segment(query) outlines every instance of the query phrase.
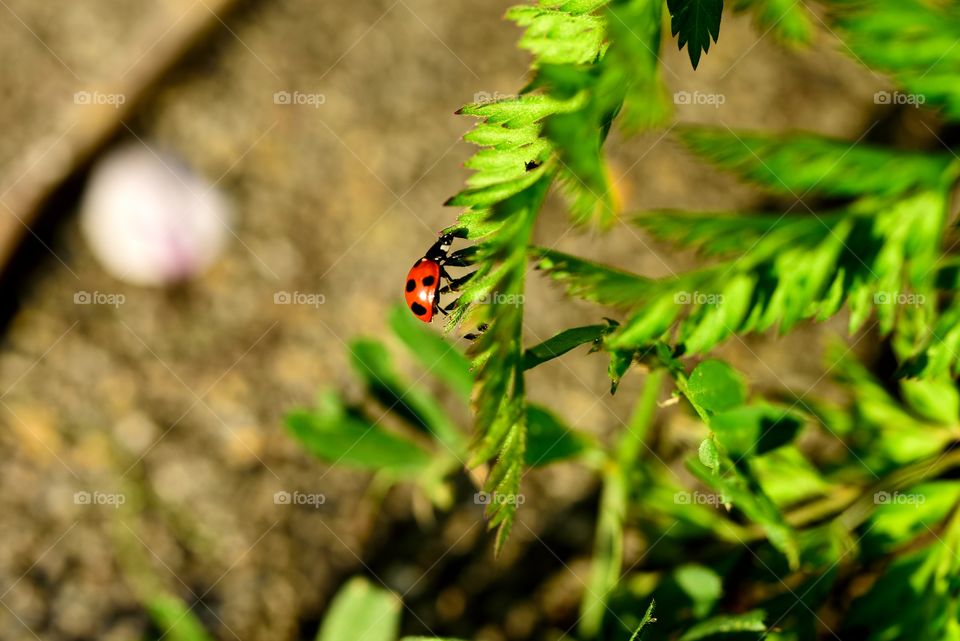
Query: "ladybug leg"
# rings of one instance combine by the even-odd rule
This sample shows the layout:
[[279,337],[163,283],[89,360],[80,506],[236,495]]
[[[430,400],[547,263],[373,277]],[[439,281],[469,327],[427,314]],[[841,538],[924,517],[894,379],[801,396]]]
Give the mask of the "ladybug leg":
[[[456,292],[473,277],[473,272],[472,272],[458,279],[451,278],[447,275],[448,284],[439,290],[439,293],[444,294],[442,293]],[[441,272],[441,276],[445,275],[443,269]]]
[[443,264],[455,267],[467,267],[473,265],[476,261],[476,248],[472,246],[454,252],[448,255],[443,259],[442,264]]
[[466,267],[470,266],[474,263],[465,257],[457,257],[452,255],[444,261],[444,264],[454,267]]

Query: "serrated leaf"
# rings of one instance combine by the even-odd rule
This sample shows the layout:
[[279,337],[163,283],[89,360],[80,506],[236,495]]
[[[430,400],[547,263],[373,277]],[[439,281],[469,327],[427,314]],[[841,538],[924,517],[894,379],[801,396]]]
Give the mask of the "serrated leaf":
[[722,168],[774,191],[797,197],[809,192],[833,196],[858,196],[868,194],[887,196],[918,190],[938,188],[953,163],[952,157],[946,154],[909,152],[887,149],[867,144],[842,141],[809,134],[793,134],[775,135],[708,127],[690,127],[677,130],[681,141],[695,153]]
[[603,228],[613,222],[618,208],[612,185],[601,149],[609,120],[622,101],[623,84],[619,83],[612,87],[605,87],[614,80],[601,66],[598,70],[564,66],[546,66],[541,69],[537,81],[554,93],[569,97],[568,102],[577,103],[579,107],[554,114],[546,119],[543,132],[556,149],[560,168],[558,175],[560,187],[568,197],[574,222],[581,225],[594,220]]
[[600,56],[605,44],[604,30],[605,22],[600,17],[583,12],[572,12],[562,8],[556,9],[539,6],[519,5],[508,10],[506,17],[526,29],[519,43],[520,47],[528,50],[535,56],[536,64],[586,64],[594,61]]
[[530,250],[531,258],[535,260],[537,268],[545,272],[554,280],[565,285],[568,295],[610,306],[631,306],[652,292],[653,281],[630,273],[550,249],[535,247]]
[[[960,94],[956,82],[960,65],[960,53],[953,46],[960,37],[960,10],[953,2],[928,2],[924,0],[878,0],[874,2],[852,2],[848,0],[832,0],[838,10],[833,13],[832,27],[838,29],[853,59],[874,69],[889,72],[906,91],[900,94],[903,104],[941,107],[947,117],[955,120],[960,117]],[[875,99],[879,104],[893,104],[893,92],[878,93]]]
[[723,0],[667,0],[667,6],[671,16],[671,27],[672,35],[678,38],[678,48],[682,49],[686,45],[693,68],[697,68],[701,55],[709,51],[711,40],[718,41],[723,5]]
[[[472,466],[496,457],[483,489],[491,495],[504,498],[490,501],[486,511],[490,527],[497,529],[495,548],[500,553],[510,531],[516,513],[527,440],[526,426],[527,412],[524,391],[522,338],[524,287],[527,251],[534,222],[551,179],[541,174],[541,178],[529,187],[492,207],[484,219],[504,221],[495,234],[478,243],[478,254],[485,260],[478,260],[474,275],[463,289],[449,320],[450,328],[462,321],[470,311],[473,321],[487,325],[486,329],[472,344],[469,350],[475,373],[474,398],[475,436],[471,461]],[[461,222],[473,225],[479,221],[461,218]]]

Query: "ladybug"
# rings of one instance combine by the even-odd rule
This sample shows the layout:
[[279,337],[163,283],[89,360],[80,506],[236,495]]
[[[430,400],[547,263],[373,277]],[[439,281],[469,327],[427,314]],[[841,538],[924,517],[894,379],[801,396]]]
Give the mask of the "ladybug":
[[443,309],[439,307],[440,299],[440,277],[450,279],[444,268],[453,239],[453,234],[443,234],[439,239],[412,267],[407,276],[405,287],[405,302],[415,316],[424,322],[431,322],[433,317],[438,311],[445,313]]

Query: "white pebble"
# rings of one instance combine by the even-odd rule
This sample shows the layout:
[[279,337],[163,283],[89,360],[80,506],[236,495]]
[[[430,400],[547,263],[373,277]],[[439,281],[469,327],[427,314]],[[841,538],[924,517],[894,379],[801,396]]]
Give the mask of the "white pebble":
[[167,285],[188,279],[202,272],[216,259],[228,235],[229,209],[221,193],[175,158],[138,143],[109,153],[93,170],[83,201],[81,217],[82,228],[93,253],[105,269],[116,278],[138,285],[155,286]]

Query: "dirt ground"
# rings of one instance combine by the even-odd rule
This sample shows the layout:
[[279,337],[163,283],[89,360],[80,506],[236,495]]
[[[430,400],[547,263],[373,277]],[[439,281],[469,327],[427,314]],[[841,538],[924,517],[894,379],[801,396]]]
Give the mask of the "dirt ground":
[[[439,0],[363,0],[347,3],[278,0],[243,3],[208,43],[176,69],[132,121],[125,142],[146,141],[176,153],[225,192],[235,209],[234,233],[221,259],[203,277],[174,290],[136,288],[113,279],[94,260],[80,234],[75,202],[59,211],[49,241],[4,297],[17,303],[0,345],[0,531],[0,639],[138,639],[151,633],[151,623],[137,597],[139,586],[152,580],[187,601],[216,638],[251,641],[311,638],[332,592],[352,573],[374,575],[408,597],[404,631],[492,639],[542,638],[573,623],[591,538],[594,489],[585,471],[561,465],[527,477],[528,500],[503,561],[493,562],[480,510],[466,501],[430,526],[413,520],[409,493],[399,489],[380,507],[365,499],[366,475],[317,464],[283,433],[282,416],[291,406],[308,404],[324,385],[358,394],[347,372],[346,340],[358,334],[385,335],[384,311],[397,302],[406,268],[457,213],[441,206],[468,174],[461,166],[472,150],[458,139],[472,123],[452,113],[479,92],[513,93],[524,83],[527,55],[514,46],[520,30],[500,18],[511,2],[457,3]],[[49,2],[6,0],[0,8],[0,121],[0,173],[15,173],[27,149],[52,148],[78,117],[72,94],[118,78],[200,0]],[[672,42],[663,56],[669,90],[721,93],[725,104],[679,106],[678,120],[770,129],[807,129],[855,140],[882,115],[871,95],[885,83],[843,56],[833,37],[822,28],[812,51],[784,51],[743,17],[724,17],[721,39],[695,74]],[[662,131],[611,144],[611,163],[628,211],[650,208],[734,209],[760,206],[765,198],[696,162]],[[629,413],[640,377],[628,377],[617,397],[609,397],[603,358],[577,353],[530,374],[530,394],[576,425],[603,436],[616,430]],[[572,231],[557,199],[537,227],[537,241],[657,277],[693,263],[623,224],[607,235]],[[762,389],[807,389],[821,372],[820,337],[843,327],[841,323],[727,345],[723,352]],[[533,273],[527,303],[528,338],[532,343],[572,324],[597,321],[598,309],[567,300]],[[275,505],[272,496],[279,490],[325,493],[321,509]],[[274,104],[275,91],[316,92],[326,99],[319,107]],[[323,294],[323,306],[274,305],[278,290]],[[78,291],[123,294],[120,307],[73,304]],[[75,492],[123,494],[124,506],[76,504]],[[682,442],[684,419],[674,415],[662,427]]]

